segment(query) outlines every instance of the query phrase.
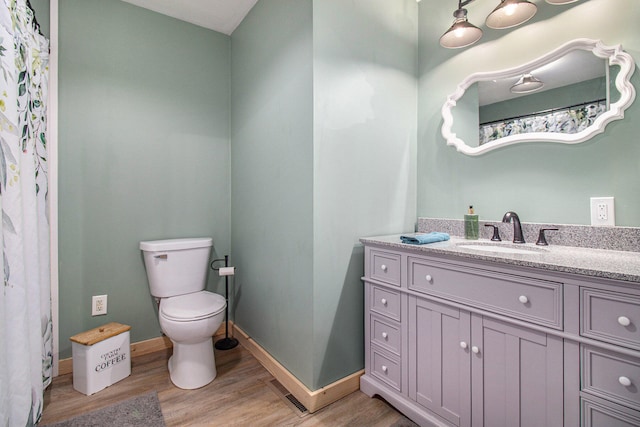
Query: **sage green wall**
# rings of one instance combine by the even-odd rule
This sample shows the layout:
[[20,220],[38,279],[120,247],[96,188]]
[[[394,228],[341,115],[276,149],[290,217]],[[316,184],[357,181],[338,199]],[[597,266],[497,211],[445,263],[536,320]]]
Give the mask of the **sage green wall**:
[[[150,296],[138,241],[179,237],[212,236],[217,255],[227,254],[230,248],[229,117],[230,37],[115,0],[63,0],[59,6],[60,41],[59,72],[59,244],[60,357],[70,357],[69,336],[110,321],[132,325],[131,342],[161,336],[155,304]],[[108,315],[92,317],[90,313],[91,295],[108,294]],[[208,288],[217,290],[218,280],[210,276]]]
[[414,0],[360,0],[349,2],[338,0],[260,0],[232,36],[232,254],[239,271],[235,277],[235,322],[312,391],[363,368],[363,295],[362,288],[363,250],[357,239],[362,236],[404,231],[413,227],[415,219],[415,160],[417,7]]
[[[637,25],[640,20],[640,2],[633,0],[585,0],[569,5],[555,6],[537,0],[538,14],[526,25],[509,30],[492,30],[482,26],[485,34],[480,43],[463,50],[447,50],[439,46],[438,39],[451,23],[452,6],[441,2],[420,4],[418,159],[418,216],[450,218],[462,218],[467,205],[474,204],[481,220],[500,220],[505,211],[517,211],[523,221],[590,224],[589,201],[590,196],[614,196],[617,226],[640,226],[640,194],[637,189],[640,172],[640,147],[637,136],[640,131],[640,101],[636,101],[625,113],[625,120],[611,123],[605,132],[582,144],[568,145],[549,143],[530,143],[502,148],[477,157],[465,156],[446,144],[440,133],[442,122],[440,110],[446,98],[466,76],[475,71],[488,71],[509,68],[534,59],[570,40],[578,38],[600,39],[607,45],[619,44],[634,57],[637,64],[640,59],[640,35]],[[489,2],[475,2],[467,6],[470,22],[479,26],[494,6]],[[640,74],[637,69],[632,78],[635,87],[640,88]]]
[[358,239],[364,236],[398,233],[414,228],[416,206],[415,197],[417,94],[416,70],[417,64],[417,5],[415,0],[322,0],[313,2],[314,87],[314,217],[314,277],[313,301],[314,345],[312,353],[314,360],[314,390],[363,368],[363,249]]
[[258,2],[231,36],[232,56],[232,176],[232,262],[238,269],[234,279],[235,321],[243,330],[305,384],[311,385],[313,360],[311,354],[313,339],[312,291],[313,283],[313,168],[312,15],[311,0],[268,0]]
[[[598,78],[562,87],[502,101],[480,107],[475,109],[475,115],[479,117],[479,123],[485,123],[525,115],[529,115],[554,109],[559,109],[580,104],[590,103],[596,100],[606,99],[607,86],[605,78]],[[619,98],[619,95],[613,96],[611,102],[615,102],[615,98]],[[457,123],[457,116],[453,119]],[[465,91],[465,99],[467,95]]]
[[44,36],[48,38],[50,37],[50,0],[31,0],[30,3],[35,13],[35,16],[38,23],[41,31]]

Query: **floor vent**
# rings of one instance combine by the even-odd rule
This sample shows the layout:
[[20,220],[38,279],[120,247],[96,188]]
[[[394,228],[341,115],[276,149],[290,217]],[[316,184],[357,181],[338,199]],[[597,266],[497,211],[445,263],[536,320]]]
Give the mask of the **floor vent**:
[[284,403],[294,411],[299,417],[303,417],[309,414],[307,408],[297,399],[276,379],[272,379],[266,383],[278,396],[282,398]]

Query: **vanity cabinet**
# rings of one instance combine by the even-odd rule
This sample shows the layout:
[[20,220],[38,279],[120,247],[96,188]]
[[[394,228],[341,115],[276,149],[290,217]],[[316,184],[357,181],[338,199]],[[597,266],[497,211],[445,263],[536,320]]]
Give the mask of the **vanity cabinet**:
[[371,396],[378,394],[420,425],[457,427],[572,426],[599,427],[640,426],[640,339],[636,325],[640,325],[640,294],[625,287],[617,288],[605,280],[584,281],[580,278],[448,256],[434,256],[410,249],[394,249],[365,245],[365,373],[361,378],[361,390]]

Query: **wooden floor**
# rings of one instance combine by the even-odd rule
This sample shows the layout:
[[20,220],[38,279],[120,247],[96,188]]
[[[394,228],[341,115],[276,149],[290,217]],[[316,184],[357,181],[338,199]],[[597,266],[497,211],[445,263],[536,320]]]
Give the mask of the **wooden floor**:
[[314,413],[301,417],[279,396],[266,384],[273,378],[247,350],[240,346],[228,351],[216,351],[217,378],[207,386],[196,390],[183,390],[174,386],[169,379],[167,363],[171,350],[165,350],[134,358],[132,362],[132,373],[129,377],[91,396],[87,396],[74,390],[72,386],[72,374],[56,377],[45,393],[45,405],[41,424],[56,422],[111,405],[127,399],[153,391],[157,391],[165,421],[167,426],[335,426],[371,426],[388,427],[405,418],[381,399],[369,397],[358,391]]

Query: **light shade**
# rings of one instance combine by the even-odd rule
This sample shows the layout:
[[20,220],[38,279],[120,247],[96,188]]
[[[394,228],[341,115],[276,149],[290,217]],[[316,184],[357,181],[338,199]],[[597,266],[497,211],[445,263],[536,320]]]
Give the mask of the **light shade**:
[[453,24],[440,38],[440,45],[446,48],[460,48],[468,46],[476,42],[481,38],[483,33],[481,29],[468,22],[466,9],[457,9],[454,13],[455,20]]
[[546,0],[547,3],[555,5],[560,5],[572,3],[579,1],[577,0]]
[[526,0],[502,0],[500,4],[489,14],[486,20],[486,24],[489,28],[498,29],[504,29],[513,27],[521,24],[527,21],[533,17],[537,11],[537,6],[534,4]]
[[513,93],[527,93],[539,90],[544,86],[544,83],[530,74],[524,74],[518,81],[518,82],[511,87],[510,90]]

